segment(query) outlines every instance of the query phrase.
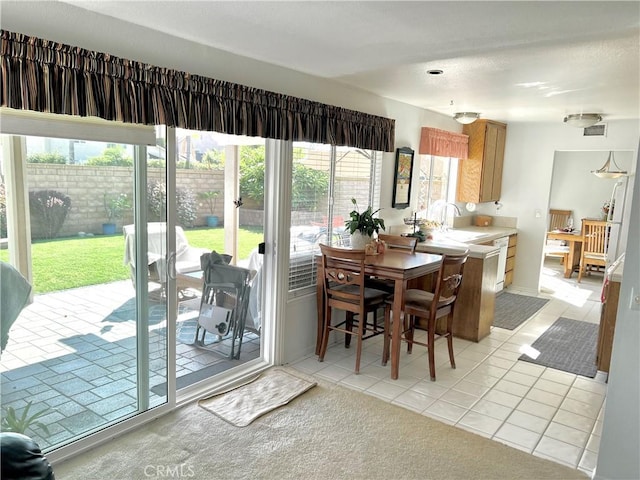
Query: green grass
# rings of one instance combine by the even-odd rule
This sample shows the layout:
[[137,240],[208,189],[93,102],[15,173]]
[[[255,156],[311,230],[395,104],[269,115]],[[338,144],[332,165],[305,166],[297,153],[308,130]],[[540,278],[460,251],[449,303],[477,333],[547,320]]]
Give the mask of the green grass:
[[[109,236],[102,235],[80,238],[75,237],[51,240],[40,240],[32,242],[33,278],[35,294],[129,279],[129,268],[124,265],[124,239],[122,234]],[[190,245],[223,252],[224,228],[198,228],[200,229],[184,230]],[[240,228],[238,241],[239,258],[247,258],[252,250],[264,239],[262,229],[257,227]],[[0,250],[0,260],[8,261],[8,250]]]

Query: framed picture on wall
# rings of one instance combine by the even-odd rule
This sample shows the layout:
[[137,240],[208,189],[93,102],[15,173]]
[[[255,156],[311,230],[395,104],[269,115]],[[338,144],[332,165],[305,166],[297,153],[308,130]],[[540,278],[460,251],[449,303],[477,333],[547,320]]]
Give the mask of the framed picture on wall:
[[409,207],[413,164],[414,158],[414,150],[407,147],[396,148],[395,172],[394,175],[394,183],[392,205],[393,208],[402,209]]

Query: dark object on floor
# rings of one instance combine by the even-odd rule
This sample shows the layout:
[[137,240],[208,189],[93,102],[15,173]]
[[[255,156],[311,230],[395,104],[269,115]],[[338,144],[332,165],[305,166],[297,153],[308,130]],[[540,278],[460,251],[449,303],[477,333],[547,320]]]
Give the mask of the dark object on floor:
[[520,360],[592,378],[597,374],[596,360],[596,354],[598,330],[598,325],[586,322],[561,317],[530,345],[533,350],[540,353],[534,358],[526,353],[519,357]]
[[493,326],[510,330],[514,330],[533,315],[546,304],[550,300],[546,299],[514,294],[506,292],[502,292],[496,296],[495,314]]
[[56,480],[52,467],[46,458],[42,453],[38,444],[29,437],[20,433],[8,432],[2,432],[0,435],[0,454],[1,462],[0,477],[4,480]]

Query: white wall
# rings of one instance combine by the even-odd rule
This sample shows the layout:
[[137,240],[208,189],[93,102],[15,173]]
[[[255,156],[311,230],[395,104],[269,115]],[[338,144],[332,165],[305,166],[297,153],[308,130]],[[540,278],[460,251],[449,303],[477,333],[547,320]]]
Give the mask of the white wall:
[[[629,230],[628,245],[635,245],[626,252],[614,339],[602,433],[597,466],[595,474],[595,479],[636,479],[640,478],[640,410],[640,375],[638,369],[640,365],[640,305],[632,300],[640,293],[640,198],[640,182],[636,182],[633,193],[633,199],[630,203],[631,216],[634,220]],[[640,165],[640,155],[636,161],[636,170]]]
[[[546,211],[548,213],[554,160],[557,152],[576,151],[593,151],[606,152],[610,150],[631,151],[636,157],[640,127],[639,120],[615,121],[608,122],[607,137],[582,137],[582,130],[564,125],[560,120],[556,123],[513,123],[508,125],[507,130],[503,177],[500,216],[517,217],[518,240],[514,278],[514,286],[534,294],[538,292],[540,272],[543,258],[543,247],[548,222]],[[481,204],[477,212],[496,215],[495,206],[491,204]],[[536,217],[535,212],[540,211],[540,217]]]
[[[557,151],[553,168],[550,199],[549,204],[550,208],[571,210],[575,228],[580,230],[581,218],[601,219],[603,214],[602,205],[609,201],[616,179],[603,179],[595,176],[590,172],[600,168],[608,158],[609,152],[604,151],[578,152]],[[616,163],[624,170],[629,171],[633,168],[632,151],[618,151],[614,153]]]

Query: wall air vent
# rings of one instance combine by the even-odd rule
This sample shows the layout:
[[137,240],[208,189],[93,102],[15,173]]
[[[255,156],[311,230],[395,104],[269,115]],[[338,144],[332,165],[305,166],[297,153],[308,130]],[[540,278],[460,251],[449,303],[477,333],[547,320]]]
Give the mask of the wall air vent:
[[599,124],[584,128],[584,131],[583,136],[606,136],[606,124]]

